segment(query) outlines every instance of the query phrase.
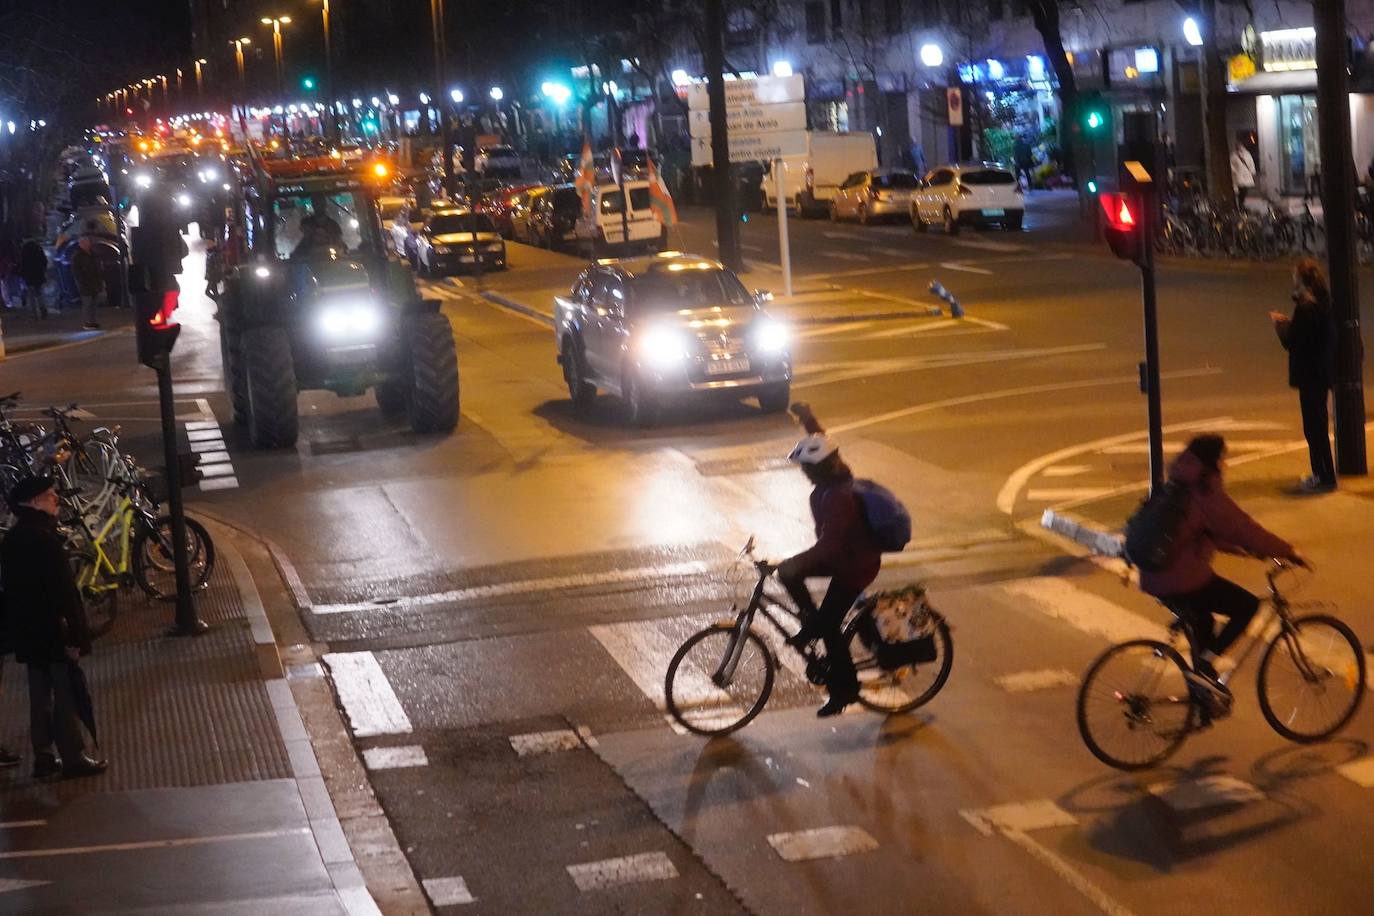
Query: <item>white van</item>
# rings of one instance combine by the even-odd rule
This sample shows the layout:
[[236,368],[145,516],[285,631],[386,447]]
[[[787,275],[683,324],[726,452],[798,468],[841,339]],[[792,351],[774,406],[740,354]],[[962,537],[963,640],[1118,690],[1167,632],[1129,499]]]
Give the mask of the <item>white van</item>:
[[641,245],[657,248],[666,234],[652,211],[650,204],[650,183],[646,180],[625,181],[625,194],[629,199],[629,209],[622,218],[623,198],[619,185],[612,183],[599,184],[593,191],[592,214],[579,219],[577,233],[580,240],[591,239],[595,249],[600,250]]
[[[785,204],[790,212],[802,215],[827,213],[832,199],[843,182],[854,173],[876,168],[878,164],[875,140],[872,134],[867,132],[844,133],[807,131],[808,151],[807,155],[787,157],[782,160],[785,168],[784,178]],[[765,174],[761,183],[764,209],[776,208],[776,180],[771,172],[772,164],[765,164]]]

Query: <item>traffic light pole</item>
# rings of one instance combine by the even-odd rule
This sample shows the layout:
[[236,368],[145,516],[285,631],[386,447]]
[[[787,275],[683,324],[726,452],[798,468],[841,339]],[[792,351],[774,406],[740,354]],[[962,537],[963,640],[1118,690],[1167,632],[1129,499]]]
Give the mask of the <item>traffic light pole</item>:
[[1146,192],[1143,196],[1141,211],[1141,257],[1138,263],[1141,271],[1145,354],[1141,377],[1142,388],[1147,397],[1150,477],[1152,491],[1165,481],[1162,423],[1162,404],[1158,322],[1155,274],[1154,230],[1157,217],[1157,203],[1152,192]]
[[162,438],[171,528],[176,591],[174,625],[167,631],[171,636],[195,636],[207,631],[208,626],[199,619],[192,592],[187,544],[184,506],[181,489],[180,459],[178,454],[175,404],[169,354],[163,357],[159,366],[154,367],[158,381]]
[[717,232],[719,257],[726,267],[737,272],[742,269],[729,150],[725,85],[723,76],[724,60],[723,40],[725,24],[721,0],[706,0],[704,22],[704,57],[708,89]]

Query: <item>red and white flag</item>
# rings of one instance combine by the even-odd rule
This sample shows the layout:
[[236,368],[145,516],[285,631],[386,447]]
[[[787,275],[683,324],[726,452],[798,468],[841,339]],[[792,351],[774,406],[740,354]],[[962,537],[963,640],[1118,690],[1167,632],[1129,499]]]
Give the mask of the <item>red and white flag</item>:
[[584,137],[584,142],[574,183],[575,187],[582,199],[584,213],[591,213],[592,194],[596,184],[596,176],[594,159],[589,138]]
[[648,160],[648,172],[650,203],[651,210],[658,221],[665,226],[672,226],[678,224],[678,215],[668,187],[651,156]]

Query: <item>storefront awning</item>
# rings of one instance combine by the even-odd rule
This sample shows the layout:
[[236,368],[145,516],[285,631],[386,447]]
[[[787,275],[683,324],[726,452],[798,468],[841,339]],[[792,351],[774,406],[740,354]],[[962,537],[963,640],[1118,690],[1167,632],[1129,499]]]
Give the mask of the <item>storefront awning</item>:
[[1317,70],[1300,70],[1296,71],[1261,72],[1231,87],[1232,92],[1242,94],[1265,95],[1297,94],[1315,92],[1317,84]]

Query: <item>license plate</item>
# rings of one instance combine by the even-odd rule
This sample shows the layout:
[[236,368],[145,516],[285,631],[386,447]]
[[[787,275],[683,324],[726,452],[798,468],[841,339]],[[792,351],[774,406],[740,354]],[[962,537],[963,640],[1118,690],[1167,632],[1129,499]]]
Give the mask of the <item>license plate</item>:
[[998,217],[1005,216],[1005,209],[984,209],[981,211],[983,216],[988,217]]
[[751,361],[746,357],[741,358],[712,360],[707,363],[706,370],[709,375],[723,375],[740,373],[749,371]]

